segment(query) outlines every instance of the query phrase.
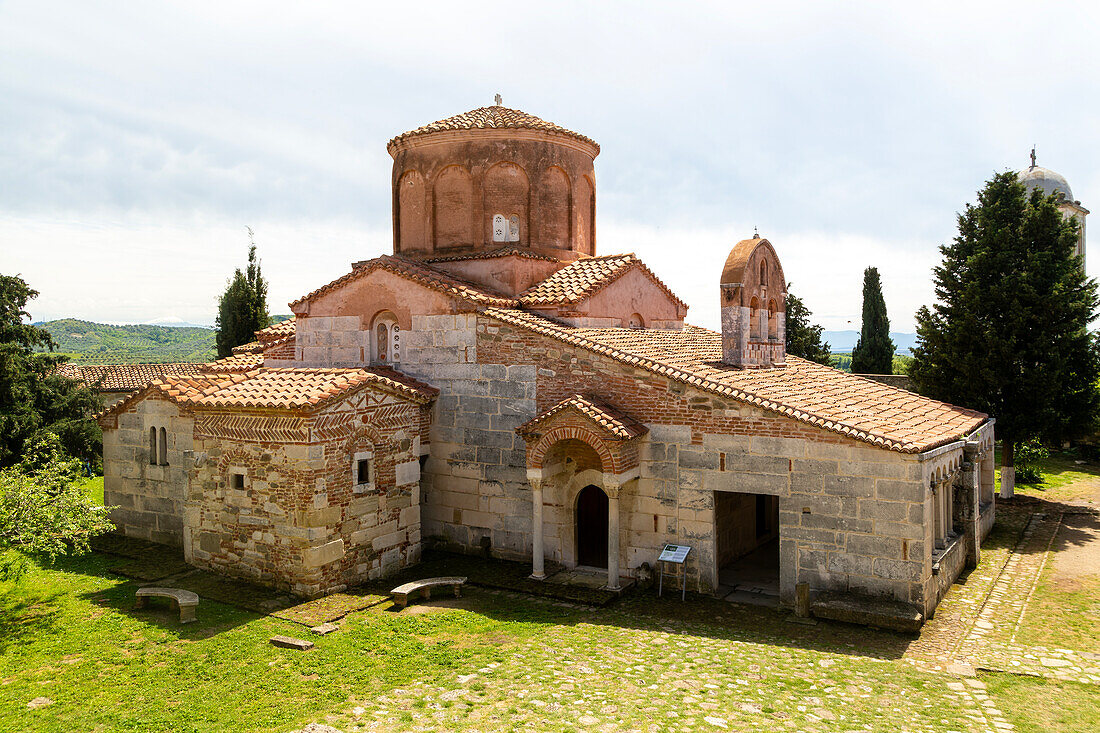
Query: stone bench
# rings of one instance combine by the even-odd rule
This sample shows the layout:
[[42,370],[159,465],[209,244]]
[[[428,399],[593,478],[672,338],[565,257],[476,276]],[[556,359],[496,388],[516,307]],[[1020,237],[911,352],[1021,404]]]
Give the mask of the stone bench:
[[431,588],[439,586],[453,586],[455,598],[461,596],[460,588],[466,581],[467,577],[437,577],[406,583],[390,591],[394,601],[400,608],[406,608],[410,594],[420,591],[424,599],[430,599]]
[[169,598],[175,601],[179,607],[181,623],[187,623],[196,621],[196,609],[199,602],[199,596],[193,592],[181,589],[156,587],[144,587],[138,589],[136,593],[137,599],[135,609],[146,608],[149,597],[160,597]]

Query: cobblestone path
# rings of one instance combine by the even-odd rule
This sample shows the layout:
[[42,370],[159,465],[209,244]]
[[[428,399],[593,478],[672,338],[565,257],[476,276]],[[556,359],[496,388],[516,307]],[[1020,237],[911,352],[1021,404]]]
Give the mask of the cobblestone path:
[[[920,637],[906,652],[906,659],[920,668],[966,675],[978,669],[1031,675],[1065,681],[1100,684],[1100,655],[1067,649],[1025,645],[1017,641],[1017,635],[1061,524],[1063,512],[1037,513],[1027,515],[1026,524],[1014,548],[983,549],[982,562],[961,585],[954,586],[933,620],[926,625]],[[998,730],[1009,730],[1002,721],[999,725],[993,716],[988,723]]]

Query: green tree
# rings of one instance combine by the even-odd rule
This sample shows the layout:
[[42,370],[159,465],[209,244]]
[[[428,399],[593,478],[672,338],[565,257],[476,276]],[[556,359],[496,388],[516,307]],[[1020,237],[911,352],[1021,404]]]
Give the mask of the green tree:
[[253,231],[247,227],[250,243],[247,268],[244,274],[238,267],[227,285],[226,291],[219,297],[216,339],[218,358],[230,356],[234,347],[254,340],[254,333],[270,325],[267,303],[268,282],[262,276],[260,263],[256,256]]
[[882,292],[879,273],[876,267],[867,267],[864,273],[862,319],[861,333],[852,354],[852,372],[862,374],[892,374],[894,346],[889,334],[889,320]]
[[822,341],[823,327],[810,322],[812,312],[807,308],[802,300],[790,292],[790,284],[788,284],[788,292],[786,298],[785,325],[786,333],[786,352],[823,365],[830,366],[832,362],[829,343]]
[[1035,438],[1057,443],[1092,430],[1100,401],[1096,387],[1100,370],[1100,349],[1086,325],[1097,317],[1097,283],[1086,278],[1081,258],[1075,254],[1078,232],[1076,219],[1063,219],[1054,198],[1036,190],[1029,196],[1013,172],[997,174],[979,191],[977,205],[968,205],[958,219],[958,233],[951,244],[941,246],[942,263],[934,269],[936,303],[917,312],[918,340],[909,374],[920,393],[987,412],[997,418],[996,431],[1002,442],[1002,496],[1013,495],[1015,447]]
[[40,432],[28,441],[27,454],[22,462],[14,466],[0,470],[0,579],[17,578],[26,567],[17,554],[7,552],[14,548],[52,558],[72,552],[78,554],[88,551],[91,537],[114,529],[105,507],[95,504],[82,489],[80,462],[65,455],[59,438],[50,432]]
[[96,465],[101,458],[101,431],[91,416],[102,407],[101,399],[93,392],[75,381],[59,375],[57,368],[66,358],[48,353],[36,353],[35,349],[54,349],[54,343],[48,332],[29,323],[30,316],[25,309],[27,302],[39,294],[19,277],[0,275],[0,467],[13,465],[21,459],[28,441],[37,435],[47,432],[57,435],[63,448],[69,455]]

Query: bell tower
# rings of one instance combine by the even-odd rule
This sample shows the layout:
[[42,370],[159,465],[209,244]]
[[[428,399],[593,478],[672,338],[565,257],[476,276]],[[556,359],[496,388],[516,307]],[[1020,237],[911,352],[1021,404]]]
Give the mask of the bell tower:
[[755,237],[738,242],[730,252],[723,270],[720,285],[723,363],[744,368],[760,368],[785,366],[785,304],[786,290],[784,273],[771,243],[766,239]]

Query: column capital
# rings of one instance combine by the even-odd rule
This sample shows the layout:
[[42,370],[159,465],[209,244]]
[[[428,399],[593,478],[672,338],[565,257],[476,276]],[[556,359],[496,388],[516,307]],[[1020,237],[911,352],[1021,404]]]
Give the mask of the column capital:
[[527,468],[527,479],[533,490],[541,490],[544,478],[544,473],[542,468]]

